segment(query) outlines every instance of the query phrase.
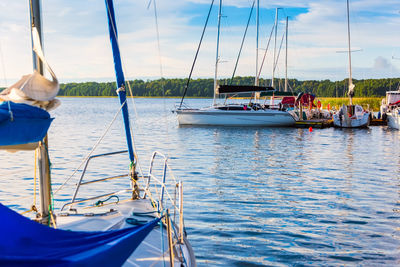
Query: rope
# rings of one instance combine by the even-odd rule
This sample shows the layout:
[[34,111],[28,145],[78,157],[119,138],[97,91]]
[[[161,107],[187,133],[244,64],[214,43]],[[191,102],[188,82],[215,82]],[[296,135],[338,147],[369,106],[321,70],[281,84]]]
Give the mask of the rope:
[[10,120],[13,121],[14,121],[13,113],[11,109],[11,106],[10,101],[7,101],[8,105],[9,112],[10,116]]
[[32,207],[32,210],[34,206],[36,209],[36,193],[37,189],[36,189],[37,173],[37,149],[35,149],[34,158],[35,159],[34,166],[34,199]]
[[53,213],[51,209],[49,209],[49,213],[51,220],[51,221],[53,225],[54,229],[57,229],[56,223],[54,217]]
[[92,154],[108,132],[116,119],[118,115],[122,109],[122,108],[126,103],[126,99],[125,102],[121,105],[119,109],[114,116],[114,117],[99,139],[97,141],[91,150],[87,155],[81,162],[77,168],[74,171],[71,176],[67,178],[65,182],[54,192],[54,195],[56,195],[65,185],[77,172],[88,159]]
[[119,197],[116,195],[111,195],[111,196],[104,200],[99,200],[93,205],[96,206],[102,206],[104,203],[112,198],[117,198],[117,201],[114,203],[119,203]]

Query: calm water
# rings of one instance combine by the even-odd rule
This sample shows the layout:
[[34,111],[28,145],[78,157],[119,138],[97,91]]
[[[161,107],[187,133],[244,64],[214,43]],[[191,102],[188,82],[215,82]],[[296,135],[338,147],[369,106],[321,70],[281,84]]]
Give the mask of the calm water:
[[[268,128],[178,127],[175,115],[170,112],[177,99],[136,99],[135,140],[142,166],[146,169],[152,150],[158,150],[168,154],[176,176],[183,180],[185,193],[185,223],[200,266],[226,266],[359,265],[400,265],[400,132],[381,127],[357,130],[317,129],[310,133],[307,129],[283,128]],[[62,98],[62,105],[51,114],[56,117],[49,134],[51,148],[52,170],[55,189],[70,176],[81,160],[90,150],[109,123],[118,109],[118,100],[114,98]],[[32,205],[34,152],[8,153],[1,151],[0,201],[21,212]],[[119,119],[95,153],[125,149],[125,139]],[[127,168],[128,161],[124,158],[105,161],[92,175],[97,175],[114,168]],[[60,207],[62,202],[69,199],[74,177],[68,185],[55,195],[56,207]],[[209,100],[188,100],[194,106],[204,106],[209,104]],[[133,107],[130,102],[131,115],[135,115]]]

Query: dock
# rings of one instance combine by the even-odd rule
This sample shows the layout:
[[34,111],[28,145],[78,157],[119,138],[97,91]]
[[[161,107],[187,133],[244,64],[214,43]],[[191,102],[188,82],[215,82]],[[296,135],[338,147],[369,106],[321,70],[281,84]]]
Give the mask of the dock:
[[321,128],[319,129],[331,127],[333,126],[333,120],[331,119],[314,119],[312,120],[308,120],[296,121],[295,126],[295,127],[300,128],[310,128],[308,127],[317,128]]
[[375,119],[375,118],[371,120],[369,126],[387,126],[387,120],[377,119]]

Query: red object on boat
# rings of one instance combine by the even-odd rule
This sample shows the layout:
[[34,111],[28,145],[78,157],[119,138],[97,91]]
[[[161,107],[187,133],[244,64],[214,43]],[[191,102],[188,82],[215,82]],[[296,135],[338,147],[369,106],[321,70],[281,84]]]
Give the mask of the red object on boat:
[[286,96],[282,98],[281,104],[284,105],[288,105],[292,107],[294,107],[295,103],[295,97],[293,96]]

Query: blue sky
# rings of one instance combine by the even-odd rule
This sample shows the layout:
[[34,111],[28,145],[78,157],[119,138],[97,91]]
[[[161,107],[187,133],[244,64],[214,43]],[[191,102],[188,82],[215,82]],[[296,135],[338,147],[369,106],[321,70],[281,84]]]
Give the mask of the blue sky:
[[[336,53],[347,49],[346,0],[302,0],[294,1],[286,0],[260,1],[260,61],[266,45],[268,36],[274,21],[275,8],[280,7],[279,18],[278,45],[283,34],[285,17],[289,15],[289,63],[288,74],[289,78],[342,80],[348,76],[347,53]],[[114,76],[111,50],[108,37],[105,6],[103,0],[42,0],[43,16],[44,46],[46,57],[61,82],[78,81],[112,81]],[[391,58],[400,58],[400,0],[351,0],[350,4],[351,16],[352,49],[361,51],[352,53],[353,61],[353,75],[355,79],[370,78],[400,77],[400,60]],[[193,60],[203,26],[211,0],[183,0],[167,1],[157,1],[162,69],[164,77],[187,77]],[[160,59],[157,47],[153,5],[149,5],[149,0],[115,0],[115,7],[121,47],[126,77],[131,78],[152,79],[160,77]],[[2,0],[0,4],[0,86],[9,85],[23,75],[31,72],[32,66],[29,29],[29,13],[28,1]],[[221,42],[221,63],[219,68],[221,77],[231,77],[242,37],[253,0],[225,0],[223,6]],[[213,8],[209,24],[194,73],[194,77],[213,77],[216,41],[216,28],[218,0]],[[237,71],[237,75],[255,75],[255,12],[253,12],[247,37]],[[262,78],[270,78],[272,71],[272,46],[270,46],[262,73]],[[276,73],[276,77],[284,77],[284,50],[282,50]]]

